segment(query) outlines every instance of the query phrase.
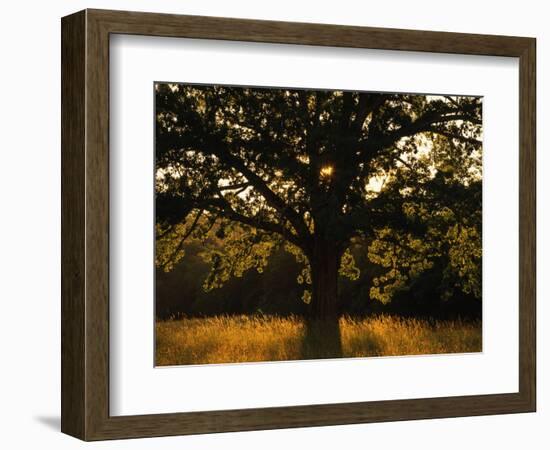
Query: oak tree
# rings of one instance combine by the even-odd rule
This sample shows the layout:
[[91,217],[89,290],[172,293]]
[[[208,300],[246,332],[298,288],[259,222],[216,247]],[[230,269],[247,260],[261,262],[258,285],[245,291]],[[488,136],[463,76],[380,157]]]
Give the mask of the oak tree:
[[374,280],[370,297],[385,301],[410,278],[430,267],[436,259],[445,259],[451,289],[480,293],[481,227],[481,98],[464,96],[443,96],[293,89],[190,85],[159,83],[155,87],[156,117],[156,170],[157,264],[169,270],[183,255],[186,239],[197,239],[218,244],[204,254],[212,269],[204,284],[205,290],[219,287],[232,276],[240,276],[252,267],[261,272],[275,250],[283,247],[304,265],[298,281],[304,285],[303,300],[310,304],[311,317],[326,318],[338,315],[338,274],[354,278],[359,274],[349,247],[360,242],[367,248],[372,261],[386,268],[388,273]]

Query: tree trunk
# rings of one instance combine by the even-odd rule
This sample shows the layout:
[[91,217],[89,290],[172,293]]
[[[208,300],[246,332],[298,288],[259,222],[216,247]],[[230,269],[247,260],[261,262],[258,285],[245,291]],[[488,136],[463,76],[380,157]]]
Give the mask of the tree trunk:
[[338,245],[331,241],[319,238],[315,240],[312,252],[309,256],[312,282],[312,297],[310,305],[310,316],[306,319],[302,355],[304,359],[338,358],[342,356],[342,345],[339,327],[338,306],[338,274],[341,256]]
[[341,255],[337,245],[333,242],[322,240],[316,240],[310,261],[312,284],[311,317],[318,319],[326,319],[330,317],[337,317],[338,313],[338,277]]

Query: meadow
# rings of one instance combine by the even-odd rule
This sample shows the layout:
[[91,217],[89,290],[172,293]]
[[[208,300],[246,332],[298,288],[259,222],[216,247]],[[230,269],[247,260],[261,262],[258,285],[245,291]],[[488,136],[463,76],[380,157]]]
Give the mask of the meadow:
[[315,359],[319,358],[392,356],[480,352],[482,348],[482,336],[481,321],[432,321],[384,315],[364,318],[340,317],[338,324],[312,323],[300,317],[260,316],[251,315],[203,317],[156,321],[156,348],[155,361],[157,366],[293,360]]

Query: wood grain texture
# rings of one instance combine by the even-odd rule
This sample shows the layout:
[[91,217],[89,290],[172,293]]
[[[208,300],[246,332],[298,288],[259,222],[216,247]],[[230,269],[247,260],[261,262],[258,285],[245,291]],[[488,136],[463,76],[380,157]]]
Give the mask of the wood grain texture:
[[520,392],[531,405],[534,411],[536,407],[536,42],[533,38],[526,47],[520,58],[520,62],[519,149],[519,299],[519,375]]
[[[308,24],[99,10],[85,10],[62,20],[62,185],[62,431],[85,440],[126,438],[359,423],[535,411],[536,404],[535,288],[535,40],[530,38]],[[115,417],[109,416],[109,95],[109,37],[111,33],[344,47],[518,57],[520,62],[520,206],[520,237],[519,392],[504,394],[286,407]]]
[[257,20],[249,20],[213,17],[98,10],[88,10],[88,16],[101,22],[110,32],[126,34],[244,41],[255,42],[377,49],[501,56],[521,56],[528,38],[472,34],[349,26]]
[[62,203],[61,207],[62,253],[61,263],[62,274],[61,283],[62,299],[61,348],[62,356],[61,379],[62,386],[61,427],[63,432],[79,437],[83,436],[85,428],[84,419],[85,403],[84,396],[85,388],[84,383],[86,371],[84,358],[85,348],[85,313],[84,309],[85,295],[85,247],[84,242],[85,230],[84,187],[85,147],[85,13],[81,12],[62,19],[62,121],[61,138],[62,148],[61,171],[61,183]]
[[88,12],[87,18],[86,63],[86,155],[85,159],[86,193],[85,197],[86,217],[86,326],[86,439],[90,439],[108,418],[109,356],[109,161],[109,33],[101,29],[101,21],[95,20]]

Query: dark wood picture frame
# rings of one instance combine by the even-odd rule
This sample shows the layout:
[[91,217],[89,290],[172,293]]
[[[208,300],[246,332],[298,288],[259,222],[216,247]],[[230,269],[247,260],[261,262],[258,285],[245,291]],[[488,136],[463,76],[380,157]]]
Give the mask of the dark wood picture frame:
[[[87,10],[62,18],[62,408],[61,427],[63,432],[85,440],[113,439],[375,422],[525,412],[536,411],[536,301],[535,283],[536,279],[535,130],[535,64],[536,42],[534,38],[497,36],[251,20],[98,10]],[[519,391],[515,393],[265,408],[130,416],[109,416],[109,35],[124,34],[259,42],[512,57],[519,57],[519,176]]]

